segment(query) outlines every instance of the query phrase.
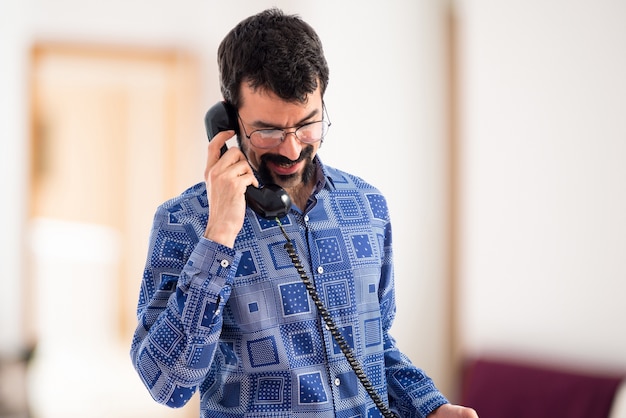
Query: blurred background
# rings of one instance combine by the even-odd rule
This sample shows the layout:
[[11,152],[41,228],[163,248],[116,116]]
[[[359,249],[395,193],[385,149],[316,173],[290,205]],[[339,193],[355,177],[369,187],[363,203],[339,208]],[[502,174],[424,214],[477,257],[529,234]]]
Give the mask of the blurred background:
[[221,3],[204,0],[109,0],[5,0],[0,8],[0,173],[2,226],[0,264],[0,417],[194,417],[198,409],[170,410],[154,403],[133,370],[128,353],[135,324],[135,309],[152,217],[158,204],[202,180],[206,147],[203,114],[220,97],[215,52],[223,36],[240,20],[273,5],[300,15],[319,31],[332,73],[325,100],[333,126],[319,154],[325,163],[358,174],[381,189],[388,197],[394,228],[398,315],[392,332],[402,349],[435,380],[451,401],[460,399],[463,365],[475,358],[494,355],[615,373],[626,372],[626,186],[626,2],[619,0],[395,0],[375,1],[231,0]]

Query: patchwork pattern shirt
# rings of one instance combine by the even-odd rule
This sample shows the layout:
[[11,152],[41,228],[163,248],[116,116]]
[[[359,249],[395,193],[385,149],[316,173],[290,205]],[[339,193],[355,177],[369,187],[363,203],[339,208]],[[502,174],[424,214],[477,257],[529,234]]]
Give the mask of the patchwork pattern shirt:
[[[147,260],[138,301],[138,325],[132,342],[131,357],[141,379],[156,401],[174,407],[184,406],[195,392],[199,390],[202,417],[373,417],[381,416],[323,322],[285,248],[285,239],[276,220],[264,220],[249,209],[232,250],[202,237],[209,217],[205,184],[200,183],[160,206],[155,215]],[[386,200],[379,191],[359,178],[323,165],[317,157],[318,183],[304,212],[294,206],[281,221],[320,297],[378,393],[401,417],[424,417],[447,401],[427,376],[399,351],[389,332],[395,313],[394,279],[392,264],[392,234]]]

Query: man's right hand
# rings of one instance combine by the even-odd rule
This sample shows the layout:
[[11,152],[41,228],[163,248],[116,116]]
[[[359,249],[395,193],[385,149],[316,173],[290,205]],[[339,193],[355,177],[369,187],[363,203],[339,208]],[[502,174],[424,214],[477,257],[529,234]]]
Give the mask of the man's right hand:
[[238,147],[232,147],[220,157],[220,151],[227,141],[234,136],[234,131],[225,131],[219,133],[209,142],[207,160],[205,171],[205,178],[209,208],[208,224],[205,230],[204,237],[218,243],[232,248],[236,237],[242,228],[246,205],[244,195],[248,185],[258,186],[258,182],[245,156]]

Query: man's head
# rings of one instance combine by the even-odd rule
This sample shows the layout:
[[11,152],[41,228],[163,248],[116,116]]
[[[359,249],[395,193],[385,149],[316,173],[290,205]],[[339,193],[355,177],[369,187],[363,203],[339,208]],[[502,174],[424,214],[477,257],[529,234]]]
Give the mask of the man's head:
[[221,80],[221,89],[224,99],[237,108],[241,107],[241,87],[244,82],[254,90],[264,90],[272,92],[285,101],[306,101],[309,94],[313,93],[318,87],[323,97],[329,79],[329,70],[324,56],[321,42],[313,28],[297,16],[283,14],[279,9],[269,9],[244,20],[229,32],[220,45],[218,51],[218,62]]
[[[223,40],[218,50],[218,60],[221,78],[221,86],[224,99],[236,108],[240,126],[239,144],[249,163],[260,176],[263,183],[275,183],[287,189],[291,193],[298,193],[304,185],[311,184],[314,171],[313,160],[319,148],[328,121],[324,114],[323,97],[328,81],[329,72],[320,41],[314,30],[297,16],[287,16],[277,9],[270,9],[242,21]],[[281,130],[284,134],[281,141],[267,145],[260,139],[268,130]],[[308,141],[317,137],[317,141]]]

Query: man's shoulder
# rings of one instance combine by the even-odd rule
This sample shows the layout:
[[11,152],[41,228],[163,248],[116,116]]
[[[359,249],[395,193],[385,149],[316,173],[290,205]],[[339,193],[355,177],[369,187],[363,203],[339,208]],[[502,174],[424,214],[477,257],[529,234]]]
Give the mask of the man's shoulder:
[[200,182],[190,187],[177,196],[171,198],[160,205],[158,209],[161,212],[166,212],[171,215],[176,214],[180,215],[201,214],[207,214],[208,202],[205,182]]
[[386,198],[380,190],[359,176],[328,166],[324,166],[325,173],[327,177],[332,185],[331,196],[335,196],[336,198],[347,199],[344,203],[350,205],[347,202],[353,201],[358,196],[370,207],[372,216],[385,221],[389,221],[389,213]]
[[324,170],[326,175],[333,184],[335,188],[339,190],[352,189],[357,189],[368,190],[374,193],[380,193],[377,187],[373,185],[359,176],[330,166],[325,165]]

